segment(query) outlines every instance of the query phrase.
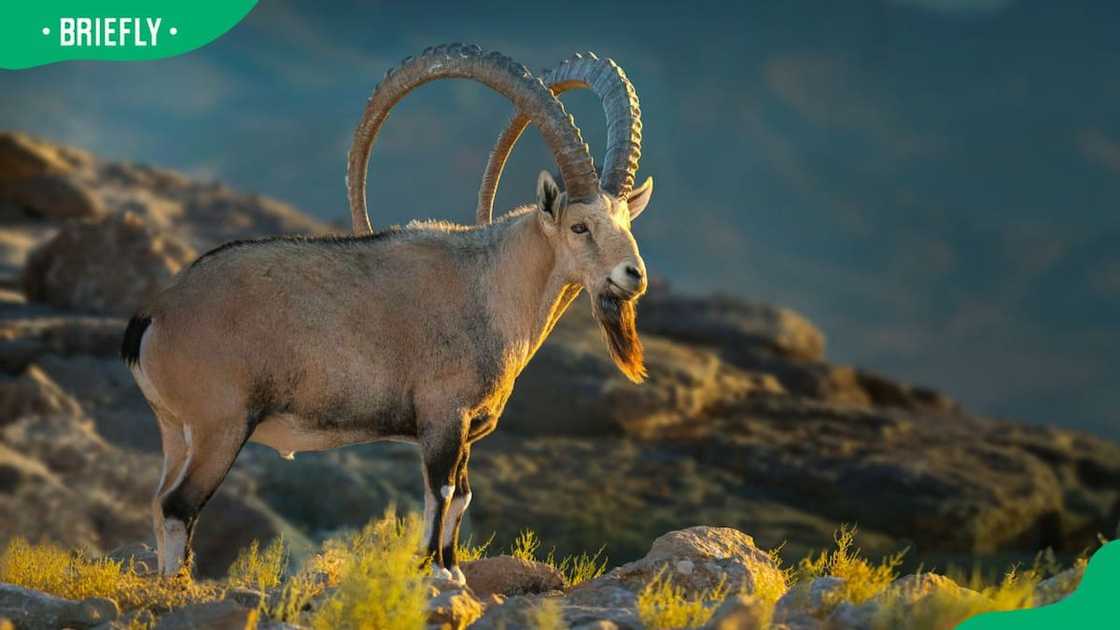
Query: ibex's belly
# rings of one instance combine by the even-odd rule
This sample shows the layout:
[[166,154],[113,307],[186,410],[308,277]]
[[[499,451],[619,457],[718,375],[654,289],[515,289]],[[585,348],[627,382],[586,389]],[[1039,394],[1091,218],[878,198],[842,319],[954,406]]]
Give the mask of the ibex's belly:
[[256,427],[250,437],[250,441],[266,445],[276,450],[283,456],[290,458],[297,452],[316,451],[326,450],[348,445],[383,440],[414,442],[416,437],[409,435],[395,435],[379,431],[372,427],[350,428],[340,427],[322,428],[302,417],[292,414],[279,414],[268,417]]

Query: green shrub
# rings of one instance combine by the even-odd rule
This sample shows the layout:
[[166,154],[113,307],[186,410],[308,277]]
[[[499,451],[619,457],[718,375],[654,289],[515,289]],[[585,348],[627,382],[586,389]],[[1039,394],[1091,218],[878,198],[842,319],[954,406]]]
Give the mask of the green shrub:
[[423,568],[416,552],[420,544],[421,519],[413,514],[401,520],[391,508],[382,519],[370,523],[360,532],[333,548],[333,554],[344,549],[345,553],[340,567],[337,591],[312,615],[311,624],[315,629],[394,630],[423,630],[426,622],[425,610],[428,594],[423,578]]
[[637,605],[639,619],[646,627],[657,630],[665,630],[685,628],[696,628],[707,622],[714,610],[727,596],[728,590],[723,582],[690,598],[683,588],[672,583],[664,567],[638,594]]

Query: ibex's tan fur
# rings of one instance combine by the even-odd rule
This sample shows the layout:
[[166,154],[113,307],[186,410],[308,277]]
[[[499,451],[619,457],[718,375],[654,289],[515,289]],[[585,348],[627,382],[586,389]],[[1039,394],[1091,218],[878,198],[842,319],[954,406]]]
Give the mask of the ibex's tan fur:
[[[431,546],[441,565],[454,570],[454,532],[471,496],[465,470],[470,444],[493,430],[518,375],[582,287],[589,290],[619,366],[633,378],[641,378],[640,348],[630,322],[618,321],[645,288],[644,267],[629,229],[630,218],[644,208],[652,190],[648,185],[634,192],[628,202],[607,196],[567,206],[549,176],[541,174],[538,208],[517,210],[493,225],[469,228],[440,223],[421,223],[372,236],[332,238],[282,238],[230,244],[206,255],[182,273],[138,317],[132,371],[160,421],[166,465],[153,508],[162,570],[172,574],[182,564],[197,513],[220,483],[247,439],[266,444],[285,454],[377,440],[404,440],[418,443],[424,458]],[[578,223],[589,229],[581,234],[570,228]]]

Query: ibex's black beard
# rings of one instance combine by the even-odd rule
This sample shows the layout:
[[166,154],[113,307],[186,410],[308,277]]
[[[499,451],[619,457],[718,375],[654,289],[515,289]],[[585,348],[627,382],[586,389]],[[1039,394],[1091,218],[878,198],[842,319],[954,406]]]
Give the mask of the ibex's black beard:
[[636,309],[635,300],[626,300],[604,293],[597,296],[593,301],[593,314],[604,331],[611,357],[617,366],[630,381],[637,383],[642,382],[646,375],[644,360],[643,347],[636,328]]

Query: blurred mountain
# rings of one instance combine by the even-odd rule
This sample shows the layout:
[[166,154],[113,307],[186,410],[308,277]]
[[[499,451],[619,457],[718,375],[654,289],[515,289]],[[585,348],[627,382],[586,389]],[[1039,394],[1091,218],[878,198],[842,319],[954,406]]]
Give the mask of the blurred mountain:
[[[520,379],[498,431],[478,445],[471,458],[474,499],[467,521],[477,543],[494,532],[502,545],[530,527],[561,552],[605,548],[613,563],[640,556],[659,533],[700,523],[750,530],[764,547],[786,543],[790,556],[828,545],[839,522],[857,523],[863,548],[872,553],[910,546],[915,559],[979,558],[1001,554],[1029,554],[1046,547],[1075,553],[1115,530],[1120,514],[1120,446],[1076,431],[1000,421],[972,414],[945,394],[827,360],[825,335],[804,317],[788,309],[726,297],[682,295],[661,283],[638,306],[650,378],[641,386],[628,383],[611,364],[585,299],[576,302]],[[11,133],[0,135],[0,514],[0,541],[16,534],[102,550],[149,537],[148,503],[160,467],[158,429],[128,371],[116,357],[125,319],[148,295],[198,254],[226,240],[285,233],[327,233],[331,228],[278,201],[192,180],[172,171],[100,159],[82,151]],[[408,509],[421,506],[418,458],[410,446],[363,445],[284,460],[268,449],[250,445],[204,515],[199,531],[200,571],[208,576],[224,572],[234,553],[250,539],[285,533],[297,549],[336,530],[361,525],[391,502]]]

